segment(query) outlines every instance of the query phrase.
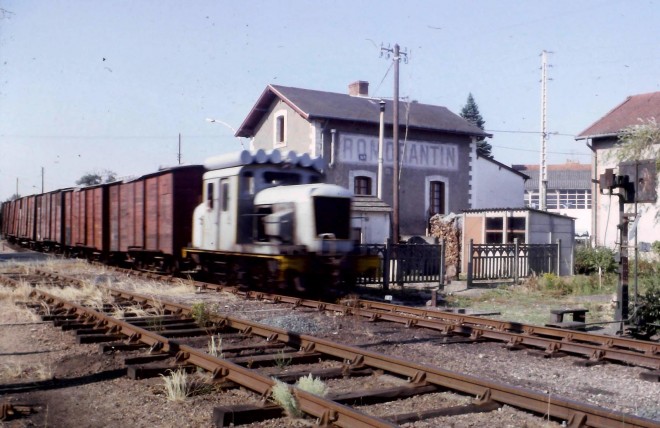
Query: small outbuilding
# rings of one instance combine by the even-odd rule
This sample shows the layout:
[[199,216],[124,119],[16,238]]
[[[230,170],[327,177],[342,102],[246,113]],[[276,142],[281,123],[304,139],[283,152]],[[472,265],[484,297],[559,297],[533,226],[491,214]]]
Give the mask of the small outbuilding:
[[573,275],[574,251],[575,219],[567,216],[530,208],[489,208],[486,209],[465,210],[462,228],[462,272],[468,272],[468,264],[472,256],[470,252],[470,243],[479,245],[483,244],[495,246],[507,244],[513,244],[516,238],[518,244],[559,244],[557,258],[559,275]]

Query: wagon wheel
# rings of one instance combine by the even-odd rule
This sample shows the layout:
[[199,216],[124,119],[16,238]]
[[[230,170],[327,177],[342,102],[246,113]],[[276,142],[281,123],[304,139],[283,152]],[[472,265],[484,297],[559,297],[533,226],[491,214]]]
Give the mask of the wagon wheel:
[[269,283],[269,274],[268,269],[266,263],[262,262],[258,262],[253,264],[246,269],[246,285],[251,289],[264,289],[268,287]]
[[293,270],[287,270],[285,273],[285,286],[288,291],[295,293],[305,293],[308,291],[309,285],[306,277],[301,273],[297,271]]

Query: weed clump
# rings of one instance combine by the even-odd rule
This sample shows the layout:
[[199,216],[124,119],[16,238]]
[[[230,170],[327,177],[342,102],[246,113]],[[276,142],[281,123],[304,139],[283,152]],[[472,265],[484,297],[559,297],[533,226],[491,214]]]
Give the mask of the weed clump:
[[[288,417],[299,418],[303,416],[303,413],[300,409],[297,401],[288,385],[276,379],[275,384],[271,390],[271,397],[275,403],[282,407]],[[311,374],[299,378],[295,385],[299,389],[322,397],[326,396],[328,392],[328,387],[318,378],[314,378]]]

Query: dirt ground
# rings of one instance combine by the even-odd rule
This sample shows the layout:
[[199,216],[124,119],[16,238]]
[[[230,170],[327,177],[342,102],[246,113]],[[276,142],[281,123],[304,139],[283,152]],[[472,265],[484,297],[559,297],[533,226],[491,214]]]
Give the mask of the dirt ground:
[[[136,427],[211,427],[213,407],[259,402],[253,393],[239,389],[205,391],[180,402],[169,401],[166,397],[162,377],[134,381],[125,376],[123,361],[126,354],[100,354],[98,345],[76,345],[74,334],[55,328],[48,322],[42,322],[31,312],[22,308],[21,302],[27,299],[0,286],[0,403],[29,406],[31,413],[0,424],[4,427],[105,427],[109,426]],[[216,302],[221,309],[234,315],[350,344],[359,344],[367,349],[393,355],[410,360],[536,390],[654,419],[660,424],[660,385],[637,380],[641,368],[608,365],[578,369],[569,364],[572,358],[543,360],[519,352],[513,354],[498,344],[440,344],[436,333],[420,329],[406,330],[383,323],[364,323],[358,320],[326,315],[313,311],[293,311],[258,302],[245,302],[233,296],[193,291],[163,298],[189,304],[200,299]],[[436,419],[404,425],[417,428],[441,426],[548,427],[560,426],[505,406],[498,411],[485,414]],[[443,402],[458,404],[469,402],[472,398],[439,393],[359,409],[367,413],[382,415],[432,408]],[[311,420],[284,418],[250,425],[254,427],[295,427],[310,426]],[[377,374],[362,381],[365,387],[388,385],[391,379]],[[333,392],[351,387],[351,380],[328,381]],[[107,278],[108,274],[99,274],[97,278]],[[141,287],[133,283],[126,288]],[[64,267],[70,274],[74,268]]]

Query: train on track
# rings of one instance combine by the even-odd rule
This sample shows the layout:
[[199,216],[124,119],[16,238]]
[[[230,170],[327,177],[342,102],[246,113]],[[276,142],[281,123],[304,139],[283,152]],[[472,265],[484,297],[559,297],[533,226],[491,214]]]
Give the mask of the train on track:
[[23,197],[3,203],[1,233],[9,241],[35,250],[85,258],[145,270],[173,273],[197,274],[229,284],[242,284],[253,288],[268,287],[289,288],[296,291],[317,291],[335,287],[350,288],[357,276],[374,273],[379,267],[378,257],[358,254],[351,236],[351,194],[347,189],[323,182],[322,159],[289,152],[259,150],[255,152],[244,151],[210,158],[202,165],[190,165],[167,168],[135,179],[83,187],[67,188]]

